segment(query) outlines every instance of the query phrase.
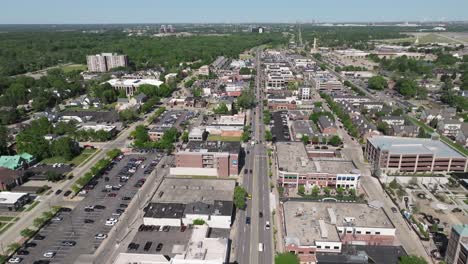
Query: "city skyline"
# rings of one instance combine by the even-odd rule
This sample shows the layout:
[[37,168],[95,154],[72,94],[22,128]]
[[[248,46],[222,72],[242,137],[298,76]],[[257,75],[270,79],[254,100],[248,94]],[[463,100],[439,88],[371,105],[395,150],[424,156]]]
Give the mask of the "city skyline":
[[188,2],[181,0],[168,2],[141,0],[131,2],[119,1],[103,1],[95,2],[88,0],[79,1],[72,6],[62,1],[52,0],[38,2],[27,0],[3,3],[0,19],[0,24],[96,24],[141,23],[286,23],[319,21],[324,22],[382,22],[405,21],[468,21],[468,14],[462,10],[468,10],[468,2],[460,0],[448,0],[443,3],[434,0],[424,1],[418,0],[409,2],[401,0],[392,1],[392,3],[381,1],[361,0],[345,2],[338,0],[324,2],[299,0],[291,2],[272,2],[263,0],[252,2],[240,0],[233,4],[209,0],[201,2]]

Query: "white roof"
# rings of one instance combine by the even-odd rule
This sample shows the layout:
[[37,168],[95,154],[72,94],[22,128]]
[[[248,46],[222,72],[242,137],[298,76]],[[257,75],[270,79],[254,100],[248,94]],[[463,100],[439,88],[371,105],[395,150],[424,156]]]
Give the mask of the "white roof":
[[112,79],[108,81],[107,82],[112,86],[133,86],[137,87],[141,85],[146,84],[157,86],[159,86],[164,83],[163,82],[159,80],[155,79]]
[[0,192],[0,204],[13,204],[17,202],[20,198],[26,195],[29,195],[26,193],[8,192],[2,191],[4,192]]

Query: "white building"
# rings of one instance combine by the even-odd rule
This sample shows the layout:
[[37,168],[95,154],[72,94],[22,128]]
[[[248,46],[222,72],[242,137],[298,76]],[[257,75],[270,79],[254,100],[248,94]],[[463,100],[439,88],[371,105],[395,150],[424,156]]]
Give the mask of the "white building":
[[163,82],[156,79],[112,79],[108,81],[107,81],[114,89],[121,90],[125,90],[127,96],[134,96],[135,92],[138,91],[138,87],[142,85],[151,85],[159,87]]
[[87,57],[87,61],[88,71],[93,72],[105,72],[118,67],[126,67],[128,64],[128,60],[127,55],[121,55],[110,53],[101,53],[103,54],[92,55],[88,55]]

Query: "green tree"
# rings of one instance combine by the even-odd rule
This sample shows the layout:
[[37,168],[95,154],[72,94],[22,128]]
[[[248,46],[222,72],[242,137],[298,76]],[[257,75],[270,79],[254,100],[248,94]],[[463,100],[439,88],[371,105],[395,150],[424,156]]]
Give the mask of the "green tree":
[[348,189],[348,192],[349,196],[354,197],[356,196],[356,189],[352,188]]
[[251,70],[248,68],[244,67],[239,70],[239,74],[244,75],[249,75],[251,74]]
[[305,193],[305,188],[303,184],[300,184],[298,187],[298,194],[300,195],[304,195]]
[[0,125],[0,155],[4,155],[8,153],[8,143],[9,139],[8,132],[5,126],[4,125]]
[[314,107],[318,107],[318,108],[322,107],[322,102],[314,102]]
[[334,136],[328,141],[330,145],[331,144],[333,146],[338,146],[342,144],[342,141],[340,137],[336,135]]
[[67,160],[70,160],[77,155],[78,155],[80,151],[78,145],[74,140],[69,137],[64,136],[53,141],[52,142],[50,148],[50,149],[52,156],[62,157]]
[[314,185],[311,191],[312,196],[316,198],[316,196],[317,198],[320,192],[320,188],[316,185]]
[[266,141],[270,141],[270,143],[273,139],[273,137],[271,131],[267,130],[265,132],[265,139]]
[[63,178],[62,174],[58,173],[55,171],[47,171],[46,173],[46,177],[47,181],[56,182],[62,179]]
[[184,131],[181,137],[182,141],[185,143],[189,141],[189,133],[188,131]]
[[323,188],[323,190],[325,194],[325,196],[330,196],[331,191],[330,187],[327,186]]
[[194,219],[193,221],[193,225],[204,225],[206,223],[205,220],[201,219]]
[[427,264],[427,262],[423,258],[419,256],[410,255],[408,256],[404,256],[400,257],[398,264]]
[[374,76],[368,79],[368,86],[370,89],[377,90],[383,90],[388,87],[388,83],[386,79],[384,77],[380,76]]
[[20,235],[27,238],[32,237],[30,236],[34,235],[35,231],[28,228],[24,229],[20,231]]
[[134,139],[133,145],[139,148],[142,148],[146,146],[146,144],[150,139],[146,126],[140,125],[136,127],[134,131],[132,131],[131,135]]
[[399,186],[398,181],[397,183],[396,179],[394,179],[390,182],[389,187],[392,189],[397,189]]
[[224,102],[223,102],[219,104],[217,108],[213,109],[213,112],[216,114],[220,114],[224,115],[229,114],[229,110],[227,106]]
[[245,198],[246,200],[247,192],[244,188],[240,186],[236,186],[234,190],[234,203],[237,208],[242,210],[245,209],[246,203]]
[[11,243],[13,244],[9,244],[7,247],[7,250],[10,252],[14,252],[18,250],[21,246],[21,244],[17,243]]
[[339,197],[343,197],[344,192],[344,188],[342,187],[338,187],[336,190],[337,196]]
[[132,122],[138,119],[138,114],[135,110],[131,109],[127,109],[122,111],[119,113],[120,120],[124,122]]
[[301,139],[301,140],[305,145],[309,144],[310,140],[308,135],[303,135]]

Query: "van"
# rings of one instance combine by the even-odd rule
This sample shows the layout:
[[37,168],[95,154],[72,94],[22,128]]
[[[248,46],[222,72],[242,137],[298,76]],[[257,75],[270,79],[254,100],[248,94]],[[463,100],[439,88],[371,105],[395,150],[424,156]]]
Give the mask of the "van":
[[263,246],[264,248],[263,243],[259,243],[258,248],[259,252],[263,252]]

